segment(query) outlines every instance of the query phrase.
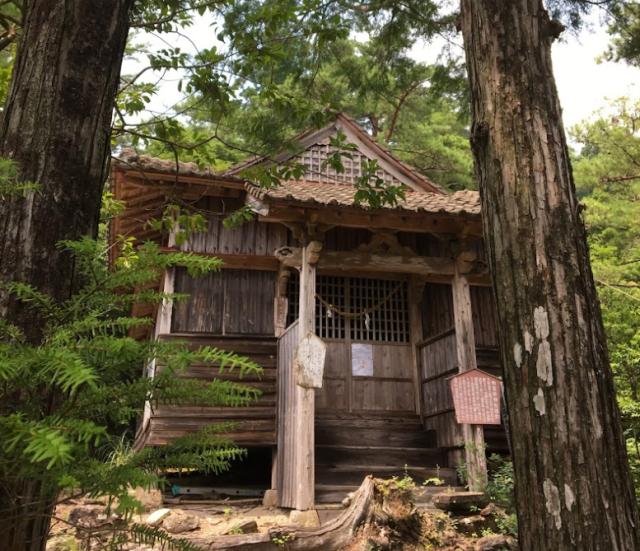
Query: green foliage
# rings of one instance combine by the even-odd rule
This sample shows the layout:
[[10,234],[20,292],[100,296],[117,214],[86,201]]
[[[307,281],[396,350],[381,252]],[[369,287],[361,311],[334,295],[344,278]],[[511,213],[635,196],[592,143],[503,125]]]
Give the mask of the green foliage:
[[609,49],[606,54],[607,59],[613,59],[617,61],[623,60],[636,67],[640,66],[640,5],[636,2],[623,2],[614,2],[611,11],[612,15],[609,26],[609,31],[612,36],[612,42]]
[[206,231],[206,219],[201,213],[192,213],[184,210],[179,205],[169,204],[164,208],[163,215],[158,219],[150,220],[149,225],[161,233],[172,234],[176,244],[179,246],[185,243],[190,234]]
[[513,512],[514,508],[514,475],[512,462],[496,454],[492,454],[488,459],[488,469],[490,474],[487,489],[487,494],[491,501],[499,505],[509,511]]
[[4,158],[0,158],[0,200],[5,200],[12,196],[25,195],[32,192],[36,192],[39,188],[37,184],[32,182],[18,181],[18,174],[16,166],[11,160]]
[[[181,438],[166,447],[132,449],[133,428],[145,405],[154,408],[162,404],[241,407],[258,398],[259,391],[242,383],[215,378],[210,382],[183,377],[192,362],[208,365],[216,372],[237,371],[240,378],[262,370],[256,363],[235,354],[206,346],[192,351],[184,342],[138,341],[129,336],[129,329],[151,324],[151,319],[129,317],[132,303],[159,303],[166,299],[181,300],[183,295],[167,295],[149,288],[169,266],[183,266],[196,275],[219,269],[221,262],[184,253],[162,253],[152,242],[136,247],[122,238],[115,245],[125,247],[126,261],[118,262],[109,270],[106,266],[106,248],[98,242],[88,239],[60,244],[74,255],[84,286],[63,303],[56,303],[33,287],[19,282],[4,284],[4,290],[13,294],[45,324],[41,341],[30,343],[19,328],[4,320],[0,324],[0,476],[5,483],[26,479],[41,481],[52,496],[64,490],[85,493],[94,497],[107,496],[122,514],[129,515],[140,506],[127,492],[131,486],[149,487],[162,485],[162,471],[188,468],[219,474],[245,454],[225,436],[231,425],[212,426],[196,434]],[[159,541],[168,549],[194,549],[145,527],[134,527],[133,534],[141,542]],[[140,378],[142,365],[155,365],[154,378]],[[119,208],[107,201],[106,210]],[[115,533],[113,543],[124,535]]]
[[585,220],[588,231],[591,259],[599,294],[608,341],[611,364],[614,374],[632,471],[636,482],[636,488],[640,489],[640,257],[640,228],[637,223],[640,213],[640,103],[623,98],[612,103],[612,114],[602,114],[596,119],[573,128],[573,136],[581,148],[574,162],[574,168],[577,190],[585,207]]
[[380,208],[387,205],[392,207],[397,205],[400,200],[405,199],[405,186],[392,184],[385,181],[378,175],[379,168],[377,160],[363,160],[361,166],[361,176],[355,181],[354,186],[356,190],[354,197],[354,202],[359,205],[364,204],[374,208]]
[[129,527],[130,538],[133,543],[145,545],[154,548],[158,545],[164,551],[202,551],[202,548],[195,546],[187,540],[182,538],[174,538],[170,536],[165,532],[159,528],[138,524],[134,524]]
[[504,509],[504,512],[499,512],[494,518],[499,532],[508,535],[517,536],[518,532],[517,516],[515,510],[514,481],[515,481],[512,461],[496,454],[492,454],[488,459],[489,480],[487,486],[487,494],[490,500]]

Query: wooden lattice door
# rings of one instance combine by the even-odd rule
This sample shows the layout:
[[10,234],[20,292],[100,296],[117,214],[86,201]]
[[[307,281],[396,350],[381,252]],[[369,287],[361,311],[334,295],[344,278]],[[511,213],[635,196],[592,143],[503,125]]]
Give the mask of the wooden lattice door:
[[[357,412],[376,411],[411,412],[415,410],[413,370],[413,358],[411,350],[406,280],[320,275],[317,280],[316,287],[317,297],[315,331],[327,344],[327,357],[322,389],[318,391],[316,398],[316,409],[320,411],[337,412]],[[294,279],[290,303],[294,314],[297,291]]]

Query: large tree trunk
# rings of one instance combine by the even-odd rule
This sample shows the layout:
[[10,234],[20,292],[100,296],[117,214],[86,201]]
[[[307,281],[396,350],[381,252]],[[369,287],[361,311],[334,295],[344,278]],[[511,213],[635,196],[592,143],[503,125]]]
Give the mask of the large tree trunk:
[[521,548],[528,551],[565,549],[629,551],[637,548],[637,514],[599,307],[587,250],[585,232],[576,195],[551,64],[550,47],[562,26],[550,21],[540,0],[461,0],[461,22],[473,102],[472,143],[482,199],[484,233],[499,313],[500,338],[512,439]]
[[[14,160],[20,171],[20,180],[34,182],[41,186],[39,192],[0,202],[0,281],[18,280],[30,283],[57,299],[64,299],[72,288],[74,267],[71,257],[57,248],[58,241],[96,234],[101,196],[109,154],[111,117],[128,30],[128,14],[131,0],[104,2],[77,0],[59,2],[32,0],[25,2],[22,33],[17,52],[12,82],[0,129],[0,155]],[[0,314],[27,330],[30,336],[37,339],[39,323],[31,318],[33,314],[0,294]]]
[[[23,25],[11,86],[0,129],[0,154],[16,161],[20,180],[34,182],[41,187],[36,193],[0,199],[0,282],[19,280],[33,285],[57,300],[66,299],[74,285],[74,267],[72,257],[57,247],[58,241],[96,234],[101,197],[109,151],[111,117],[128,30],[128,16],[131,0],[114,0],[110,1],[76,0],[52,2],[48,0],[31,0],[24,3]],[[3,551],[43,550],[55,491],[35,481],[0,480],[0,531]],[[0,291],[0,316],[22,328],[32,343],[38,343],[43,322],[31,311]]]

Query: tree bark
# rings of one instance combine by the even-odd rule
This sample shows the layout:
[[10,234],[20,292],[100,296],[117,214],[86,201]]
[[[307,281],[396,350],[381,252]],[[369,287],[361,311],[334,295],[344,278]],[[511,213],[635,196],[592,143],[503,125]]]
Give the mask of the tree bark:
[[540,0],[461,0],[461,20],[473,106],[472,144],[482,200],[484,234],[498,309],[501,347],[515,471],[520,547],[528,551],[558,549],[603,550],[632,550],[638,548],[637,513],[598,301],[591,270],[583,223],[576,195],[551,62],[551,44],[563,28],[550,20]]
[[[24,197],[14,197],[0,201],[0,281],[20,280],[31,284],[59,300],[67,298],[73,285],[73,262],[71,256],[57,247],[58,241],[96,234],[101,196],[109,154],[111,117],[128,30],[128,16],[131,0],[53,2],[46,0],[25,1],[22,32],[17,52],[12,81],[0,128],[0,155],[14,160],[20,172],[19,180],[38,183],[41,189]],[[0,314],[27,331],[28,335],[37,340],[41,323],[33,319],[33,312],[25,309],[5,295],[0,295]]]
[[[31,0],[24,3],[22,32],[17,51],[12,82],[0,127],[0,155],[14,160],[19,171],[19,180],[38,183],[39,190],[22,196],[14,195],[0,199],[0,284],[15,280],[29,283],[58,301],[66,299],[74,287],[74,265],[72,256],[58,248],[59,241],[96,235],[101,197],[109,157],[111,117],[128,30],[128,16],[132,0],[52,2],[48,0]],[[44,549],[56,489],[37,480],[13,480],[0,480],[0,530],[3,551],[40,551]],[[22,328],[31,343],[39,343],[44,322],[34,313],[0,290],[0,316]]]

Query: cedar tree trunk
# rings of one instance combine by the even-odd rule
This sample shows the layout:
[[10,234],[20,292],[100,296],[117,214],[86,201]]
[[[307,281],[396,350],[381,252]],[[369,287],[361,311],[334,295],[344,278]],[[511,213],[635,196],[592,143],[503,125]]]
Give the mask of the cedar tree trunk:
[[[18,46],[12,82],[0,129],[0,155],[13,159],[18,167],[20,180],[39,183],[39,191],[27,195],[0,198],[0,283],[15,280],[26,282],[58,300],[67,299],[73,286],[74,268],[72,258],[57,247],[58,241],[96,235],[101,196],[109,154],[111,117],[128,30],[128,16],[131,0],[69,0],[65,1],[29,0],[24,3],[22,34]],[[44,547],[56,490],[37,481],[9,480],[0,480],[0,547],[7,551],[41,551]],[[0,316],[22,328],[31,342],[37,344],[43,323],[36,314],[0,292]]]
[[[24,25],[18,46],[11,86],[0,128],[0,155],[14,160],[20,171],[20,180],[35,182],[41,186],[40,190],[27,196],[0,200],[0,281],[19,280],[29,283],[59,300],[68,297],[73,284],[73,264],[71,256],[56,247],[60,240],[96,235],[101,197],[109,155],[111,118],[128,28],[128,14],[131,0],[52,2],[48,0],[25,1],[23,20]],[[0,314],[28,331],[30,337],[37,339],[39,326],[32,313],[0,294]]]
[[540,0],[461,0],[461,20],[473,106],[472,144],[481,195],[485,238],[499,314],[499,327],[516,481],[520,547],[528,551],[569,550],[631,551],[637,548],[637,513],[600,311],[589,260],[585,231],[576,197],[559,102],[552,71],[550,48],[563,27],[549,18]]

